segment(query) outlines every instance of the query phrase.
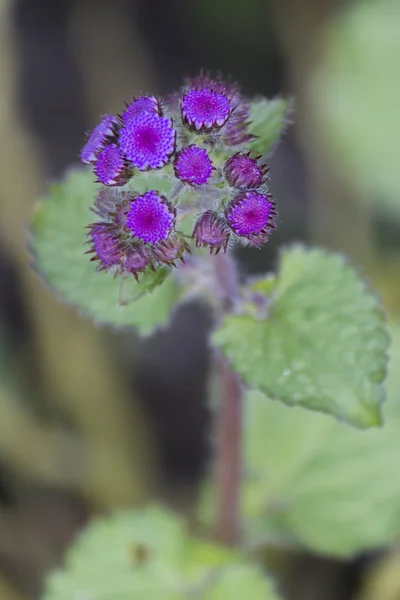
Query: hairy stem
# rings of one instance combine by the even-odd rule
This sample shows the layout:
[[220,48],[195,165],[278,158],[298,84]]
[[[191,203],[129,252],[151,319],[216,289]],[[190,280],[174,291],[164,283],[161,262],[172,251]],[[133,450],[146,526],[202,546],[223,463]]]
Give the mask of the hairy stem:
[[[237,374],[233,371],[225,357],[221,354],[219,358],[220,386],[220,393],[218,405],[217,428],[216,482],[217,492],[217,511],[216,536],[219,541],[230,546],[236,545],[239,541],[240,529],[240,494],[242,471],[242,398],[243,394],[241,381]],[[216,286],[219,292],[222,314],[229,313],[239,292],[236,270],[232,257],[226,253],[214,257],[214,269]]]

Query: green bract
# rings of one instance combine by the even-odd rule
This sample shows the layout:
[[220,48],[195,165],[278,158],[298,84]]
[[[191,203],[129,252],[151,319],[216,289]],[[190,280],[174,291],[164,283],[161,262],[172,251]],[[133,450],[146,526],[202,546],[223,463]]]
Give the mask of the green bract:
[[[277,280],[270,296],[265,295],[265,301],[269,303],[267,315],[253,316],[231,315],[226,317],[214,337],[214,343],[222,348],[236,371],[242,375],[246,383],[289,405],[297,405],[331,414],[352,424],[364,428],[381,424],[380,407],[383,397],[382,382],[386,373],[388,339],[378,301],[366,288],[363,279],[338,255],[332,255],[320,250],[310,250],[299,246],[286,250],[282,253]],[[263,294],[263,282],[256,285],[259,294]]]
[[[119,512],[108,518],[97,519],[83,532],[67,553],[64,569],[55,572],[48,578],[44,600],[69,600],[80,597],[92,600],[135,600],[152,599],[189,600],[194,597],[206,600],[219,600],[245,597],[247,593],[254,591],[253,600],[278,600],[269,581],[253,567],[239,565],[237,553],[212,544],[195,540],[187,535],[181,520],[161,508],[151,506],[145,509]],[[236,596],[232,596],[232,588],[236,588]]]
[[[138,284],[132,276],[122,282],[121,277],[113,278],[112,273],[96,272],[95,266],[86,254],[86,226],[95,220],[95,216],[90,209],[93,204],[98,188],[91,173],[81,170],[70,172],[63,183],[52,185],[47,197],[38,204],[32,220],[32,248],[35,255],[36,268],[42,273],[50,285],[66,300],[94,318],[96,322],[113,326],[136,327],[143,334],[151,333],[155,327],[163,325],[168,321],[171,309],[179,298],[179,290],[175,278],[169,277],[170,269],[166,267],[160,268],[155,272],[148,270],[140,279]],[[150,185],[157,188],[168,183],[155,177],[137,176],[135,180],[135,189],[140,192],[144,190]]]

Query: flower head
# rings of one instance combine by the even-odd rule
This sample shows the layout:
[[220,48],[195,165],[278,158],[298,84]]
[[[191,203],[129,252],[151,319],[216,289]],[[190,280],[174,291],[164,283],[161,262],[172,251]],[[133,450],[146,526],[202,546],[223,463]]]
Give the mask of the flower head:
[[217,254],[222,248],[225,253],[230,237],[230,233],[226,221],[215,212],[213,211],[206,211],[200,216],[195,225],[193,232],[193,237],[195,241],[196,247],[209,247],[211,252],[211,253],[215,250]]
[[190,145],[182,150],[177,157],[175,161],[175,174],[180,180],[192,185],[201,185],[207,183],[211,176],[213,171],[215,168],[206,150],[194,145]]
[[227,208],[225,215],[228,223],[233,232],[239,236],[248,239],[253,245],[258,247],[267,241],[270,230],[276,227],[275,223],[276,211],[275,205],[270,196],[251,190],[252,191],[243,192],[232,201]]
[[80,156],[83,163],[88,164],[95,163],[98,155],[107,144],[112,140],[116,133],[118,121],[113,115],[106,115],[103,119],[100,124],[95,127],[82,151]]
[[121,243],[116,229],[111,224],[100,222],[89,225],[89,236],[91,240],[92,246],[89,252],[94,254],[91,260],[98,261],[99,265],[98,270],[107,270],[118,265],[120,266],[123,260],[123,252],[121,248]]
[[175,224],[176,211],[168,201],[156,191],[152,190],[136,198],[132,203],[126,217],[126,227],[130,229],[135,237],[140,239],[146,243],[156,244],[162,240],[167,240]]
[[261,157],[252,158],[249,152],[245,154],[241,153],[236,153],[227,160],[224,166],[224,170],[225,176],[229,184],[238,188],[256,188],[263,184],[267,179],[268,168],[264,165],[260,165],[257,160]]
[[[251,104],[242,94],[238,85],[233,81],[201,71],[197,77],[187,79],[182,88],[162,101],[156,96],[132,97],[118,118],[108,114],[94,130],[81,154],[82,160],[91,166],[103,188],[98,194],[92,208],[99,222],[89,226],[90,251],[99,268],[124,276],[132,274],[137,280],[139,274],[150,268],[154,270],[162,265],[176,266],[190,251],[188,236],[177,226],[177,209],[182,211],[182,228],[186,227],[186,217],[199,213],[193,229],[191,246],[207,247],[210,253],[226,252],[231,239],[241,239],[258,248],[266,242],[276,220],[276,206],[267,191],[268,169],[261,157],[252,155],[250,142],[256,137],[249,132]],[[153,183],[140,192],[147,177],[139,172],[153,169],[163,169],[149,178]],[[118,189],[131,179],[135,173],[128,189]],[[164,197],[162,190],[169,190]]]
[[212,91],[209,87],[202,89],[192,89],[183,95],[181,105],[181,109],[183,120],[198,131],[209,131],[221,128],[228,120],[232,111],[231,103],[225,94]]
[[137,281],[138,279],[138,274],[142,272],[150,265],[151,261],[149,254],[143,244],[138,244],[131,244],[126,246],[126,248],[123,259],[122,267],[123,271],[134,275]]
[[107,186],[124,185],[127,183],[130,178],[131,174],[123,154],[120,148],[117,144],[113,143],[105,147],[98,156],[95,169],[99,182]]
[[134,166],[141,170],[154,169],[162,167],[168,162],[175,149],[176,132],[172,125],[172,121],[164,117],[160,117],[156,114],[151,112],[142,112],[141,114],[128,120],[125,124],[120,133],[120,146],[127,160]]
[[223,80],[219,73],[216,78],[211,78],[211,74],[202,70],[198,75],[187,79],[185,89],[196,88],[202,90],[207,88],[216,93],[222,93],[229,99],[232,109],[230,117],[226,124],[222,133],[222,137],[225,143],[229,146],[233,146],[242,145],[251,141],[256,137],[248,131],[250,123],[250,103],[241,93],[239,85],[230,79]]
[[162,241],[154,246],[152,253],[156,261],[171,266],[175,266],[175,261],[180,260],[184,262],[184,253],[190,253],[190,248],[184,238],[176,234],[171,236],[167,241]]
[[155,96],[144,96],[137,98],[132,98],[132,102],[126,105],[126,109],[122,116],[122,120],[125,126],[132,119],[144,113],[154,113],[160,116],[162,112],[161,107],[158,100]]

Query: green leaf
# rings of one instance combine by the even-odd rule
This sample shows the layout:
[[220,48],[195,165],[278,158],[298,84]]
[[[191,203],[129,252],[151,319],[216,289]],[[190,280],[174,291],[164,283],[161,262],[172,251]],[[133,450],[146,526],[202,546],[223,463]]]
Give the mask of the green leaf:
[[255,101],[251,105],[250,117],[251,123],[249,132],[259,137],[251,144],[251,149],[262,154],[270,154],[274,149],[288,123],[287,117],[290,104],[288,100],[284,99],[278,99],[268,100],[263,98]]
[[[251,584],[256,594],[260,594],[261,589],[270,590],[270,584],[246,566],[244,574],[240,572],[239,561],[240,556],[234,551],[192,538],[187,533],[181,519],[160,507],[152,506],[143,509],[116,512],[113,516],[94,520],[75,542],[67,553],[64,569],[59,569],[48,577],[44,600],[68,600],[79,597],[95,600],[141,600],[146,599],[189,600],[194,597],[205,600],[222,599],[233,586],[233,580],[239,585]],[[268,594],[265,599],[276,600],[274,596]]]
[[[97,323],[121,327],[131,326],[139,329],[142,334],[149,334],[158,326],[163,325],[167,322],[172,308],[179,298],[179,291],[175,279],[169,276],[170,268],[158,269],[155,273],[149,270],[142,275],[138,284],[133,277],[127,279],[115,278],[109,273],[95,271],[95,267],[86,254],[86,226],[96,219],[90,209],[97,191],[97,186],[93,182],[93,173],[81,170],[70,171],[64,183],[53,185],[47,197],[39,203],[33,216],[31,228],[32,232],[31,242],[36,261],[36,267],[65,301],[74,305],[94,318]],[[163,190],[169,182],[153,176],[135,176],[135,189],[140,192],[150,187]]]
[[[383,393],[381,384],[386,374],[388,339],[378,301],[367,289],[363,281],[352,267],[339,255],[329,254],[321,250],[296,246],[282,252],[275,288],[270,297],[265,296],[269,303],[268,316],[257,319],[251,316],[233,315],[226,317],[214,338],[214,343],[221,347],[237,372],[242,376],[247,384],[264,392],[272,398],[290,405],[297,405],[314,410],[324,412],[363,428],[381,425],[380,407]],[[260,284],[257,291],[262,292]]]
[[259,392],[249,392],[246,399],[245,432],[245,453],[246,477],[243,489],[243,511],[246,516],[245,529],[249,545],[265,540],[273,545],[276,537],[291,545],[305,546],[314,551],[346,557],[387,544],[397,537],[400,526],[400,479],[396,476],[400,451],[400,368],[400,326],[391,329],[393,341],[390,374],[388,381],[389,398],[385,404],[385,424],[383,428],[367,431],[353,429],[319,414],[288,407],[270,400]]
[[316,130],[330,152],[336,168],[348,180],[349,184],[359,190],[362,198],[400,217],[400,171],[399,166],[400,154],[398,141],[400,137],[400,122],[397,117],[400,100],[400,81],[398,75],[400,68],[400,13],[397,0],[380,0],[379,2],[361,1],[346,4],[345,9],[339,12],[336,19],[331,20],[321,47],[321,60],[309,91],[309,97],[316,120]]

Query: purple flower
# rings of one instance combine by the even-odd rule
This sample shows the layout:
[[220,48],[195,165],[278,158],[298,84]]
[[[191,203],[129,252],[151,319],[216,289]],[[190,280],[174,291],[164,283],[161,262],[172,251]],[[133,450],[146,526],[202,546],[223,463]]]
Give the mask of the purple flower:
[[152,190],[136,198],[132,203],[126,218],[126,227],[130,229],[134,236],[142,240],[146,243],[156,244],[162,240],[167,240],[175,224],[176,211],[168,201],[156,191]]
[[231,103],[225,94],[216,92],[206,87],[203,89],[192,89],[183,95],[181,106],[182,117],[184,121],[197,130],[209,131],[220,128],[226,123],[230,116],[232,111]]
[[132,119],[144,113],[154,113],[160,116],[162,112],[161,107],[158,100],[155,96],[143,96],[138,98],[132,98],[132,102],[130,104],[126,104],[126,108],[127,107],[122,116],[122,120],[125,126]]
[[250,109],[250,104],[248,100],[242,96],[240,89],[237,83],[231,81],[230,78],[224,81],[219,73],[216,78],[212,79],[209,73],[201,70],[199,75],[187,79],[185,89],[196,88],[201,90],[207,88],[217,93],[222,93],[229,99],[232,109],[231,115],[222,133],[223,140],[229,146],[241,145],[252,141],[256,137],[248,132]]
[[190,145],[182,150],[177,157],[175,161],[175,171],[176,177],[188,184],[195,185],[205,184],[211,176],[212,172],[215,168],[206,150],[194,145]]
[[91,164],[95,162],[98,155],[102,150],[114,137],[116,133],[118,121],[113,115],[106,115],[103,119],[100,124],[95,127],[81,153],[81,161],[86,164]]
[[175,266],[175,261],[180,260],[184,263],[184,253],[190,253],[190,248],[184,238],[176,234],[171,236],[167,241],[161,241],[156,245],[154,247],[152,253],[156,261],[171,266]]
[[211,253],[215,250],[217,254],[222,248],[225,253],[226,251],[230,236],[226,221],[215,212],[213,211],[206,211],[200,216],[195,225],[193,232],[193,237],[195,241],[196,247],[209,247]]
[[98,270],[107,270],[118,265],[121,266],[123,259],[123,252],[121,248],[121,242],[116,229],[109,223],[101,223],[95,223],[89,226],[89,237],[91,238],[92,246],[88,252],[95,254],[90,260],[99,262]]
[[170,156],[174,153],[175,149],[176,132],[172,125],[172,121],[164,117],[160,117],[154,113],[144,112],[142,114],[130,119],[121,130],[120,135],[120,146],[128,161],[134,166],[141,170],[154,169],[164,166],[169,160]]
[[95,171],[99,182],[107,186],[124,185],[128,182],[132,174],[128,167],[122,151],[117,144],[110,144],[103,149],[98,156]]
[[247,154],[236,153],[227,160],[224,166],[224,170],[225,176],[229,184],[238,188],[256,188],[263,184],[268,178],[267,174],[269,169],[266,165],[259,165],[258,160],[261,157],[251,158],[249,151]]
[[112,271],[116,274],[132,274],[138,281],[138,274],[144,271],[151,263],[151,258],[142,243],[132,243],[121,237],[121,231],[112,224],[101,222],[89,226],[89,235],[92,245],[88,253],[94,254],[90,260],[98,262],[97,270],[102,271]]
[[234,233],[249,240],[252,245],[259,247],[267,241],[271,229],[275,229],[276,206],[269,195],[261,194],[256,191],[243,192],[232,201],[227,208],[225,215],[228,223]]

